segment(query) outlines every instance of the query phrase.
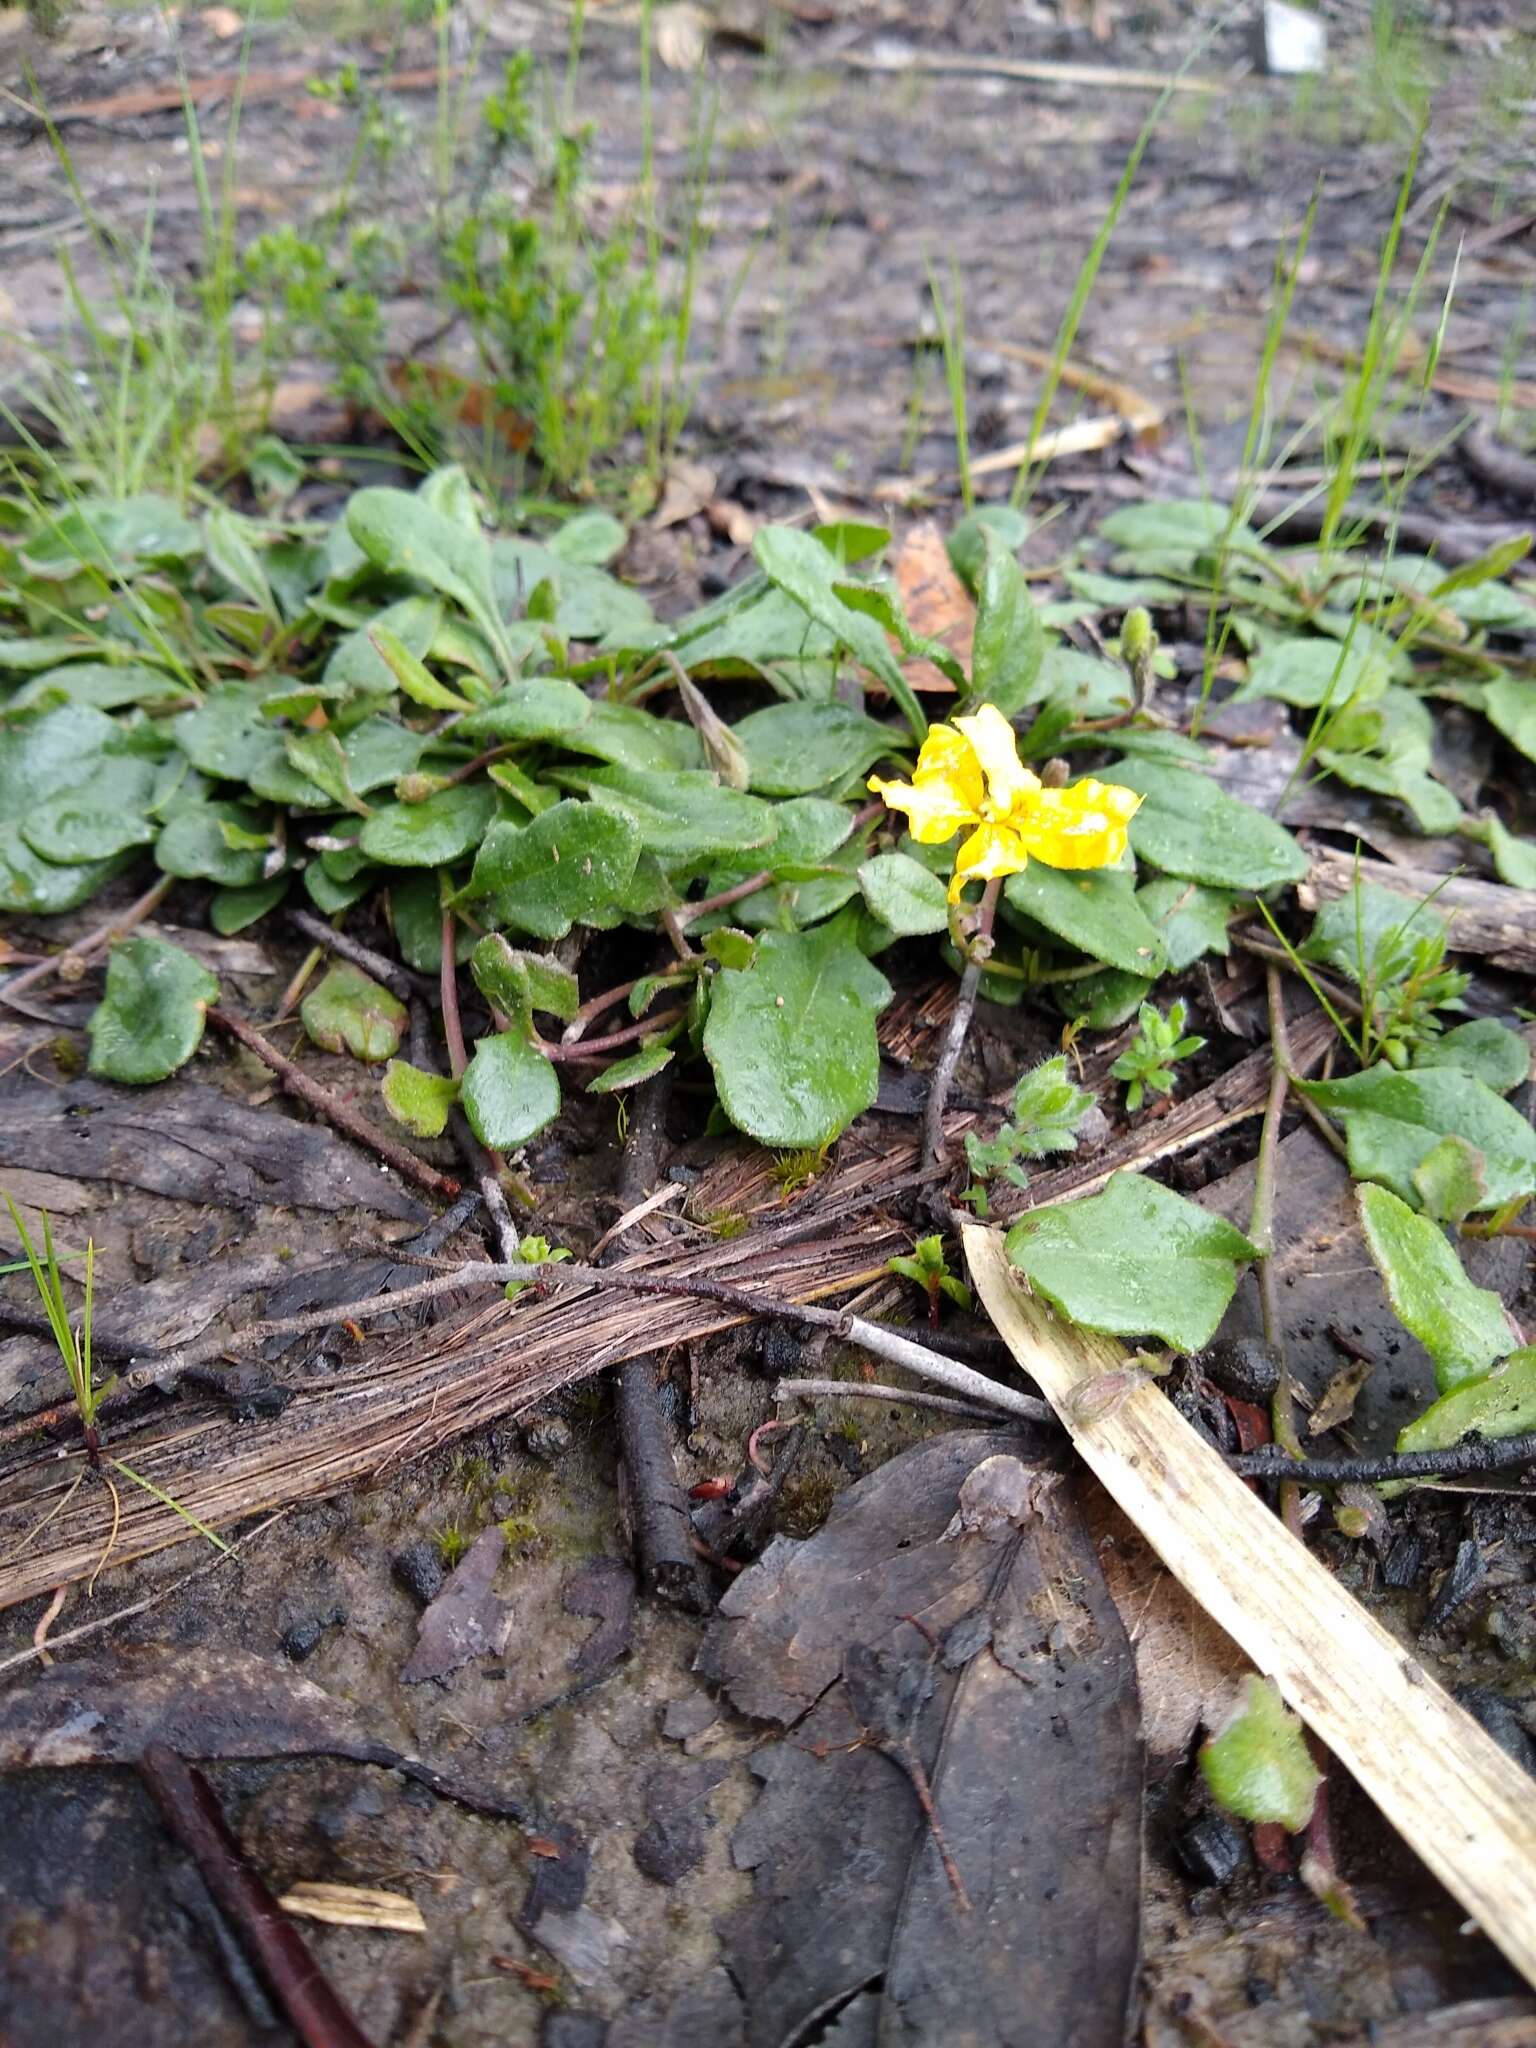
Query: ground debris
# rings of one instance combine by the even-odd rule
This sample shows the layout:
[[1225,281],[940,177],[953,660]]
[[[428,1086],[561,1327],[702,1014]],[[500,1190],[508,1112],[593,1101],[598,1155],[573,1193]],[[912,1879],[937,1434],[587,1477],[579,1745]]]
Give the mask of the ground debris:
[[[754,1899],[723,1923],[727,1966],[745,1998],[747,2048],[795,2042],[817,2015],[838,2015],[837,2041],[1000,2043],[1120,2042],[1137,1956],[1141,1759],[1132,1655],[1068,1490],[1051,1491],[1043,1511],[993,1542],[971,1531],[946,1541],[967,1481],[990,1463],[979,1491],[993,1495],[1003,1466],[1028,1474],[1026,1441],[958,1431],[904,1453],[839,1499],[824,1530],[804,1544],[777,1543],[729,1589],[698,1660],[739,1709],[786,1731],[753,1758],[764,1790],[732,1840],[735,1864],[754,1873]],[[936,1653],[980,1609],[987,1619],[952,1662]],[[892,1762],[911,1779],[917,1798],[893,1797]],[[923,1784],[931,1788],[932,1824],[920,1811]]]
[[401,1672],[402,1683],[413,1684],[446,1677],[473,1659],[498,1655],[505,1647],[513,1619],[511,1609],[494,1593],[494,1582],[506,1550],[506,1539],[499,1527],[490,1527],[481,1534],[420,1617],[416,1647]]

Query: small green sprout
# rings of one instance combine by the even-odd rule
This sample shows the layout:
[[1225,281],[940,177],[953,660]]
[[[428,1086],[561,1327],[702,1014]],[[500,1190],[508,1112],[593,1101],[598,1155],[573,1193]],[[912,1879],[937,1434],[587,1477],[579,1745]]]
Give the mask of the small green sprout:
[[1077,1129],[1094,1103],[1093,1095],[1068,1079],[1065,1052],[1021,1076],[1015,1092],[1013,1119],[1003,1124],[995,1137],[987,1141],[968,1133],[965,1140],[968,1163],[977,1181],[961,1196],[983,1219],[990,1213],[986,1181],[999,1176],[1021,1189],[1029,1184],[1021,1159],[1038,1157],[1051,1152],[1076,1150]]
[[886,1263],[888,1271],[911,1280],[923,1288],[927,1296],[930,1327],[938,1328],[940,1298],[946,1296],[965,1310],[970,1310],[972,1298],[967,1284],[949,1272],[940,1235],[935,1234],[915,1240],[912,1257],[895,1256]]
[[[568,1248],[552,1248],[545,1236],[529,1235],[519,1240],[518,1259],[532,1265],[541,1265],[569,1260],[572,1255]],[[525,1288],[535,1282],[515,1279],[506,1284],[504,1292],[507,1299],[514,1299]]]
[[95,1381],[92,1342],[94,1295],[94,1241],[88,1241],[85,1256],[84,1303],[78,1332],[71,1324],[48,1214],[42,1211],[44,1249],[41,1259],[31,1241],[22,1215],[9,1193],[4,1196],[54,1340],[66,1370],[86,1440],[88,1458],[93,1467],[99,1466],[100,1456],[96,1419],[100,1405],[115,1384],[115,1377],[99,1384]]
[[1147,1090],[1170,1096],[1175,1085],[1174,1064],[1201,1049],[1208,1042],[1200,1035],[1183,1035],[1187,1013],[1185,1001],[1177,998],[1170,1006],[1166,1017],[1151,1003],[1140,1005],[1138,1038],[1116,1059],[1109,1072],[1116,1078],[1126,1082],[1126,1108],[1133,1113],[1141,1108]]

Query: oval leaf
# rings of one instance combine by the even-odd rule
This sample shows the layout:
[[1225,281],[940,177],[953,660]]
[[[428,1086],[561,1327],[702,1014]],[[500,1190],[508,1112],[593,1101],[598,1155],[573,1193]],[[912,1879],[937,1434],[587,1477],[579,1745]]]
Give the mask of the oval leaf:
[[554,1065],[518,1032],[509,1032],[479,1041],[460,1083],[460,1098],[469,1123],[481,1143],[495,1150],[513,1150],[543,1129],[559,1112],[562,1099]]
[[91,1073],[110,1080],[137,1085],[161,1081],[187,1061],[202,1038],[208,1005],[217,1001],[220,987],[215,977],[180,946],[141,932],[111,948],[103,997],[88,1023]]
[[312,1042],[331,1052],[347,1052],[364,1063],[390,1058],[397,1050],[410,1017],[405,1005],[358,968],[346,962],[334,962],[318,985],[304,997],[299,1015]]

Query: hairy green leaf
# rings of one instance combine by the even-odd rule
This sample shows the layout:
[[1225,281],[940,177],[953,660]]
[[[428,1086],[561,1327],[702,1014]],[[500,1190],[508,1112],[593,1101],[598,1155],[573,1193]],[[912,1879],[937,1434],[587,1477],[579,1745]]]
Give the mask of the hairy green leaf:
[[1484,1372],[1517,1342],[1497,1294],[1472,1285],[1441,1228],[1381,1186],[1365,1185],[1355,1191],[1367,1245],[1383,1279],[1393,1311],[1431,1357],[1441,1393]]
[[218,980],[181,947],[148,934],[137,933],[111,947],[103,996],[88,1022],[90,1071],[102,1078],[138,1086],[163,1080],[191,1057],[203,1035],[207,1008],[220,996]]

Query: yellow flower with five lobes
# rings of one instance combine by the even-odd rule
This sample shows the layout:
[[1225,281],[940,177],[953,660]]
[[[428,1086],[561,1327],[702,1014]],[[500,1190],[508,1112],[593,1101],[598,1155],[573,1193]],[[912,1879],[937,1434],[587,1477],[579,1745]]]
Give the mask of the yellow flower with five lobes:
[[953,903],[971,879],[985,880],[1021,871],[1031,858],[1061,869],[1090,869],[1116,865],[1126,849],[1128,824],[1144,799],[1134,791],[1088,778],[1061,789],[1048,788],[1020,762],[1013,728],[994,706],[985,705],[974,715],[930,727],[910,783],[871,777],[867,786],[893,808],[907,813],[912,839],[923,845],[942,844],[966,827],[972,828],[958,850],[948,896]]

